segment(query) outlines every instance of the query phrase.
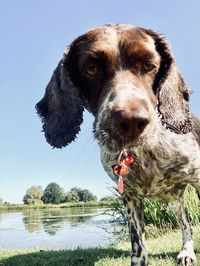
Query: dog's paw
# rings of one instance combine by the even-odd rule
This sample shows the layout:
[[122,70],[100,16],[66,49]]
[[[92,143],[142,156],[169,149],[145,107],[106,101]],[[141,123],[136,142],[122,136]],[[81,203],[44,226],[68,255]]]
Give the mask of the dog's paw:
[[196,261],[196,256],[193,250],[189,250],[185,249],[186,250],[182,250],[177,257],[177,263],[181,265],[182,266],[190,266],[194,265],[194,264]]

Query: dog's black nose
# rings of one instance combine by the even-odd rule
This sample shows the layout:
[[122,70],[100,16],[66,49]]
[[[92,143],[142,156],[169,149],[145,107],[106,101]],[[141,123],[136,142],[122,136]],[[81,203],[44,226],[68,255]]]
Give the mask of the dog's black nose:
[[135,105],[131,108],[123,109],[125,110],[120,110],[113,112],[111,117],[112,125],[113,129],[117,131],[121,137],[126,138],[136,138],[143,132],[145,128],[150,122],[150,118],[149,113],[145,107],[138,106],[138,105],[139,104]]

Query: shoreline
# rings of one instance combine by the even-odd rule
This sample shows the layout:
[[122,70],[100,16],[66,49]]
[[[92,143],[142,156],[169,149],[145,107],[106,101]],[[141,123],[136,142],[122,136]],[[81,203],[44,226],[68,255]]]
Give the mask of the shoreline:
[[63,208],[87,207],[110,207],[112,204],[112,202],[105,202],[107,201],[97,202],[92,201],[90,202],[83,202],[65,203],[56,205],[54,204],[33,205],[18,204],[2,205],[0,207],[0,213],[1,211],[16,210],[26,210],[45,209],[58,209]]

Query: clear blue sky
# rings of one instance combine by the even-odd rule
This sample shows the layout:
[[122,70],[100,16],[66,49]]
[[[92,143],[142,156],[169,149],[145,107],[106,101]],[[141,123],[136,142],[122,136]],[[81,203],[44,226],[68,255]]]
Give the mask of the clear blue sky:
[[79,0],[68,1],[64,0],[51,1],[47,0],[28,0],[6,1],[1,0],[0,5],[0,90],[1,97],[0,107],[0,197],[9,202],[20,202],[27,189],[33,185],[41,185],[44,189],[49,182],[56,182],[67,190],[74,186],[89,189],[99,197],[109,194],[107,187],[112,186],[112,181],[104,172],[100,163],[99,149],[92,136],[92,117],[86,112],[82,131],[76,142],[64,149],[60,150],[52,149],[46,142],[41,131],[41,123],[34,110],[34,106],[43,95],[45,87],[49,80],[55,67],[62,56],[65,46],[80,34],[93,27],[107,23],[129,23],[152,29],[165,34],[172,47],[180,69],[183,74],[188,85],[194,92],[191,99],[191,110],[200,117],[200,93],[199,89],[200,79],[199,67],[200,57],[199,49],[200,45],[200,2],[192,0],[144,1],[129,1],[103,0],[99,1]]

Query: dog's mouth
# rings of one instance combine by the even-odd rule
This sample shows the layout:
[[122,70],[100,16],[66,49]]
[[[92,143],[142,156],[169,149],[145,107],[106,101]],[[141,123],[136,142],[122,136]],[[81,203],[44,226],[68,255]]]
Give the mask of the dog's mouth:
[[93,131],[94,135],[98,142],[98,143],[107,153],[114,154],[120,153],[123,150],[130,150],[134,147],[143,146],[145,145],[145,138],[144,136],[140,136],[136,138],[131,137],[133,136],[127,137],[121,137],[119,133],[114,130],[110,129],[109,131],[104,130],[106,129],[101,129],[95,130],[95,126]]
[[95,121],[94,126],[94,131],[93,129],[94,136],[97,140],[100,147],[103,147],[106,152],[112,154],[120,153],[123,149],[129,150],[133,148],[141,147],[147,150],[152,150],[158,141],[158,136],[154,133],[157,132],[156,128],[158,127],[176,134],[184,134],[179,129],[165,121],[165,120],[156,108],[156,115],[158,119],[157,123],[149,123],[143,132],[135,137],[136,136],[123,136],[114,128],[109,123],[104,121],[100,122]]
[[146,127],[142,133],[136,136],[133,133],[133,136],[124,136],[120,135],[120,133],[108,123],[103,122],[105,121],[99,122],[95,121],[93,129],[93,133],[95,138],[98,142],[99,146],[103,148],[105,152],[109,153],[110,154],[118,154],[123,150],[129,150],[137,148],[142,148],[147,151],[152,149],[156,144],[157,142],[157,138],[155,132],[158,132],[155,130],[156,126],[152,123],[151,123]]

